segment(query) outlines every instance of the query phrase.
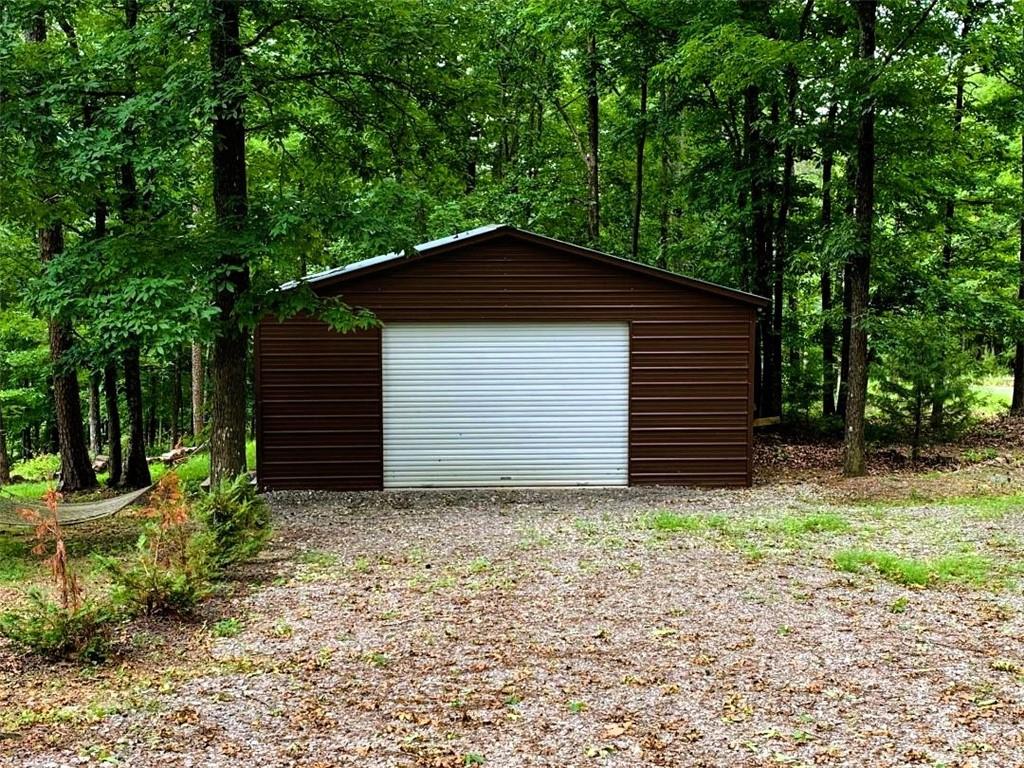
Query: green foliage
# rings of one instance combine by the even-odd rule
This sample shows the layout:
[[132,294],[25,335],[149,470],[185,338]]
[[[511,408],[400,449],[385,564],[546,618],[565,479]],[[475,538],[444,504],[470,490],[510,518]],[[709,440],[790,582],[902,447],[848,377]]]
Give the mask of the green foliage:
[[974,553],[961,553],[946,555],[931,559],[919,559],[900,556],[884,551],[851,549],[838,552],[834,555],[834,564],[840,570],[859,573],[866,567],[872,568],[887,579],[905,585],[924,587],[943,582],[958,582],[982,585],[993,576],[993,564],[989,559]]
[[[885,375],[878,379],[877,405],[889,424],[902,434],[910,436],[915,455],[925,440],[947,437],[957,432],[969,420],[974,400],[971,384],[975,363],[956,336],[950,333],[947,322],[934,315],[913,313],[892,317],[878,323],[877,344]],[[942,420],[937,423],[931,416],[936,402],[942,406]]]
[[177,476],[172,473],[164,476],[151,494],[149,504],[142,514],[150,518],[145,524],[137,542],[135,554],[126,561],[113,557],[98,557],[98,562],[110,578],[113,602],[133,614],[186,614],[210,593],[216,563],[213,534],[193,519],[189,503],[182,494]]
[[716,529],[721,530],[727,526],[727,519],[720,515],[683,515],[667,511],[655,513],[645,520],[645,525],[653,530],[665,532],[701,532]]
[[208,538],[196,533],[190,535],[185,560],[168,563],[160,562],[154,552],[153,541],[161,536],[158,522],[149,522],[140,536],[134,556],[126,561],[112,557],[100,557],[96,560],[110,579],[112,601],[132,614],[156,615],[161,614],[188,614],[211,593],[213,573],[211,568]]
[[17,463],[11,469],[12,475],[18,475],[31,482],[41,482],[52,481],[60,466],[60,456],[55,454],[39,454],[31,459]]
[[211,492],[199,501],[196,508],[198,518],[212,535],[212,557],[217,567],[225,568],[251,558],[261,550],[271,535],[269,508],[247,476],[243,475]]
[[71,659],[83,662],[101,661],[108,653],[110,635],[116,616],[108,607],[88,600],[75,607],[65,607],[45,595],[40,589],[32,588],[26,594],[27,605],[18,609],[7,611],[0,615],[0,633],[31,652],[52,660]]
[[242,623],[238,618],[230,617],[215,622],[211,629],[211,634],[217,638],[231,638],[237,636],[242,630]]

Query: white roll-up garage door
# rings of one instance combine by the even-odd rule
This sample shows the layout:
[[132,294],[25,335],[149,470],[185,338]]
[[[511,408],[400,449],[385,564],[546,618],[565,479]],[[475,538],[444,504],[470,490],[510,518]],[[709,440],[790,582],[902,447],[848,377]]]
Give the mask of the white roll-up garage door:
[[383,414],[384,484],[386,488],[445,486],[626,485],[627,479],[628,433],[628,325],[624,323],[411,323],[387,325],[383,330]]

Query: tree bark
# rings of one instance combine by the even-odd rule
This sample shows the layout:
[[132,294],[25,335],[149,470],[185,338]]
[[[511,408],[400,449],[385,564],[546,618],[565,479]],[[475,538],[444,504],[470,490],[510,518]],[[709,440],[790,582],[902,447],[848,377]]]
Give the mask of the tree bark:
[[[945,203],[943,216],[944,224],[944,234],[941,265],[943,281],[946,279],[952,267],[954,254],[953,241],[955,226],[955,200],[951,196]],[[954,143],[961,135],[965,105],[965,70],[964,51],[961,49],[956,64],[953,127]],[[940,432],[944,425],[945,407],[944,388],[940,383],[932,397],[929,427],[933,434]],[[969,16],[965,16],[962,23],[960,39],[962,47],[971,29],[973,19]],[[948,310],[944,295],[939,308],[940,313]]]
[[115,363],[111,362],[104,368],[104,392],[107,421],[107,430],[109,446],[108,459],[109,474],[107,484],[112,487],[120,484],[122,473],[122,441],[117,384],[117,368]]
[[[70,492],[92,488],[97,485],[96,477],[91,465],[83,428],[83,418],[77,373],[73,368],[67,365],[67,358],[73,346],[73,334],[71,328],[60,319],[52,318],[48,321],[51,360],[53,371],[53,398],[58,448],[61,460],[60,491]],[[63,251],[63,228],[59,222],[40,230],[40,254],[43,262],[48,262]]]
[[170,441],[172,449],[180,443],[181,435],[182,387],[182,366],[180,352],[176,352],[173,363],[170,423]]
[[590,244],[595,246],[599,243],[600,229],[599,146],[599,102],[598,79],[599,66],[596,35],[592,32],[588,32],[586,40],[586,52],[585,83],[587,110],[588,153],[586,158],[588,190],[587,205],[587,233]]
[[[822,319],[821,329],[822,351],[822,413],[824,417],[834,416],[836,412],[836,401],[835,332],[831,318],[833,306],[832,289],[832,269],[830,264],[823,263],[820,276]],[[838,104],[832,103],[829,109],[826,125],[825,141],[822,151],[821,230],[827,238],[832,226],[832,176],[834,161],[834,137],[833,130]]]
[[643,196],[644,162],[644,156],[647,133],[648,87],[648,74],[645,68],[641,75],[640,86],[639,123],[636,143],[635,192],[632,221],[631,244],[631,255],[634,260],[638,260],[639,248],[639,241]]
[[125,396],[129,425],[129,433],[127,453],[125,457],[122,484],[125,488],[144,488],[152,483],[146,455],[144,409],[139,350],[134,345],[125,350],[123,357]]
[[191,394],[192,416],[192,429],[193,437],[197,439],[202,434],[204,427],[204,383],[203,350],[201,345],[197,342],[193,342],[191,349]]
[[100,413],[99,372],[91,372],[89,379],[89,446],[90,454],[94,457],[101,453],[100,420]]
[[[861,73],[864,92],[860,95],[856,147],[857,159],[854,250],[850,259],[851,296],[850,321],[849,387],[847,395],[844,470],[845,476],[860,476],[866,473],[865,427],[868,375],[866,318],[868,311],[874,206],[875,138],[875,105],[866,71]],[[853,3],[856,10],[859,30],[858,57],[866,69],[872,68],[875,57],[875,24],[877,8],[877,0],[858,0]]]
[[[759,123],[760,117],[760,91],[756,85],[748,85],[744,93],[744,139],[746,147],[746,162],[749,179],[749,199],[751,210],[751,247],[754,265],[754,289],[760,296],[773,297],[771,240],[768,211],[769,205],[765,188],[764,167],[764,144]],[[781,415],[781,392],[774,386],[780,379],[775,358],[772,353],[773,347],[773,337],[774,307],[769,307],[758,314],[759,362],[757,410],[760,417]]]
[[11,484],[10,467],[10,462],[7,444],[6,434],[2,408],[0,408],[0,486]]
[[150,369],[149,384],[148,411],[146,418],[146,445],[150,448],[156,445],[158,437],[158,425],[157,406],[160,398],[159,385],[159,375],[157,369]]
[[[240,0],[213,0],[211,7],[210,53],[213,90],[215,101],[212,129],[213,153],[213,196],[217,223],[224,235],[240,236],[245,230],[248,210],[246,175],[246,151],[242,65],[243,57],[239,36]],[[250,277],[248,261],[236,243],[229,243],[219,256],[215,302],[219,315],[211,356],[212,405],[211,458],[211,483],[216,486],[245,472],[246,376],[247,335],[235,313],[236,301],[250,289]]]
[[[75,491],[95,487],[97,483],[89,458],[83,427],[82,410],[76,370],[65,365],[67,356],[73,345],[73,332],[66,323],[56,318],[50,318],[48,322],[50,354],[53,372],[52,377],[53,401],[57,442],[61,460],[61,491]],[[41,261],[46,264],[62,253],[64,248],[63,223],[57,219],[38,230],[38,242]],[[42,44],[47,38],[45,11],[39,11],[33,16],[25,36],[28,42]],[[47,129],[39,143],[53,147],[57,144],[57,137],[53,129]],[[50,109],[44,108],[48,117]]]
[[[1011,412],[1015,414],[1024,414],[1024,340],[1018,339],[1015,350],[1013,390],[1011,404]],[[1018,303],[1024,307],[1024,132],[1022,132],[1020,142],[1021,200],[1021,209],[1019,215],[1019,265],[1018,290]]]

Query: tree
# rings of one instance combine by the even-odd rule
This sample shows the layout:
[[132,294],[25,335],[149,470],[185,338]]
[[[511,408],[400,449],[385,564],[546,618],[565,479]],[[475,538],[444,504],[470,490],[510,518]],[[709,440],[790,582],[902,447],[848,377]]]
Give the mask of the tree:
[[[73,332],[65,319],[51,316],[49,323],[50,352],[53,369],[52,382],[55,414],[61,462],[61,490],[74,491],[95,487],[97,483],[90,461],[84,435],[81,403],[77,373],[72,362]],[[45,266],[60,257],[64,249],[64,223],[51,205],[44,202],[43,209],[46,218],[38,227],[39,256]],[[37,152],[42,156],[49,156],[57,151],[57,127],[49,107],[41,98],[35,106],[38,118]],[[38,11],[30,17],[26,40],[42,47],[47,41],[47,23],[44,11]],[[40,191],[44,201],[56,193],[52,189]]]
[[862,64],[859,73],[864,85],[855,104],[858,111],[856,154],[855,248],[849,260],[849,278],[851,286],[850,318],[849,379],[845,418],[844,475],[859,476],[866,473],[865,428],[865,415],[868,379],[867,320],[874,210],[875,141],[875,103],[871,90],[871,83],[874,76],[876,0],[858,0],[855,4],[859,33],[857,59]]
[[243,54],[240,39],[240,0],[212,0],[210,16],[210,56],[214,104],[212,124],[213,161],[213,198],[218,232],[223,238],[216,264],[217,276],[215,304],[219,313],[211,353],[211,391],[212,421],[210,446],[212,483],[216,485],[233,479],[246,470],[245,440],[247,336],[238,313],[239,303],[250,288],[249,263],[243,247],[248,211],[244,109]]

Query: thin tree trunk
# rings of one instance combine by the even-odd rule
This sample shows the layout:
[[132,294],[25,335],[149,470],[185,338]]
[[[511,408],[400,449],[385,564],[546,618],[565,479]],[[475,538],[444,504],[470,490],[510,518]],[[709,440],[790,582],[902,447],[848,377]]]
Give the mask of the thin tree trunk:
[[922,429],[924,404],[923,399],[923,393],[920,387],[916,387],[914,411],[914,426],[911,450],[911,460],[914,465],[919,459]]
[[204,383],[203,350],[201,345],[197,342],[193,342],[191,349],[191,393],[192,415],[192,430],[193,436],[196,440],[202,434],[204,427],[203,409],[204,405]]
[[34,457],[34,448],[32,427],[30,425],[26,425],[22,430],[21,437],[21,458],[23,461],[28,460]]
[[[241,234],[246,228],[248,208],[246,177],[246,147],[243,111],[244,89],[242,70],[243,55],[239,37],[240,0],[213,0],[211,7],[210,53],[213,90],[215,102],[212,130],[213,152],[213,196],[217,223],[225,236]],[[211,483],[216,486],[244,472],[246,467],[246,368],[247,336],[235,314],[236,301],[250,289],[250,277],[248,261],[237,244],[229,243],[219,257],[218,269],[221,275],[221,285],[214,299],[219,313],[217,332],[212,346],[211,363],[212,394]]]
[[120,484],[122,473],[122,441],[117,384],[117,363],[111,362],[104,368],[104,392],[107,421],[107,429],[109,446],[108,459],[109,476],[107,481],[109,486],[116,486]]
[[149,386],[148,409],[146,420],[146,445],[151,448],[156,445],[158,437],[158,426],[157,406],[160,398],[159,385],[159,372],[155,369],[151,369],[149,377]]
[[180,353],[176,353],[174,358],[172,380],[170,424],[170,442],[172,448],[176,447],[181,440],[181,431],[180,427],[182,406],[182,367]]
[[[866,323],[868,308],[874,210],[875,134],[875,104],[865,72],[861,72],[866,84],[858,105],[859,111],[856,146],[857,160],[854,251],[850,260],[851,294],[850,318],[851,322],[849,365],[849,385],[847,397],[844,470],[845,476],[860,476],[866,473],[865,425],[868,378],[867,335]],[[876,0],[859,0],[853,3],[857,13],[859,30],[858,58],[868,67],[872,66],[875,58],[875,25],[877,6]]]
[[648,74],[645,68],[640,79],[640,119],[637,136],[635,174],[635,195],[632,222],[631,255],[634,260],[638,259],[639,249],[639,240],[643,198],[644,158],[645,145],[647,136],[648,84]]
[[587,210],[587,234],[591,245],[598,245],[600,232],[599,144],[599,103],[598,76],[599,66],[596,35],[591,31],[586,38],[586,63],[585,84],[587,107],[588,154],[586,158],[588,187]]
[[[1011,405],[1011,412],[1019,415],[1024,413],[1024,340],[1019,339],[1016,344],[1014,363],[1014,378]],[[1021,198],[1022,202],[1019,217],[1019,266],[1018,289],[1018,303],[1024,307],[1024,132],[1022,132],[1020,143]]]
[[[824,417],[834,416],[836,412],[835,394],[836,390],[835,345],[835,332],[831,318],[833,306],[832,289],[832,270],[830,264],[826,263],[822,265],[820,280],[822,316],[821,330],[822,348],[822,412]],[[828,238],[832,225],[832,176],[834,161],[833,129],[838,105],[833,102],[830,106],[828,114],[825,141],[822,152],[821,228],[824,236]]]
[[90,452],[93,457],[101,453],[100,403],[100,395],[99,391],[100,381],[98,372],[91,372],[89,379],[89,440]]
[[[953,246],[953,238],[955,227],[955,200],[951,197],[946,200],[944,208],[944,235],[942,251],[942,278],[946,279],[952,267],[954,251]],[[965,70],[964,51],[961,50],[957,59],[954,103],[953,130],[954,142],[958,139],[962,131],[965,102]],[[944,388],[940,381],[933,394],[929,424],[932,434],[940,432],[944,426],[945,404]],[[960,38],[962,46],[970,32],[972,20],[969,15],[963,19]],[[940,313],[947,311],[944,293],[939,309]]]
[[[797,101],[799,90],[799,77],[795,64],[789,63],[785,69],[786,138],[784,142],[782,179],[775,235],[773,330],[773,347],[772,352],[775,368],[772,389],[778,399],[774,405],[781,416],[783,395],[782,371],[783,331],[784,326],[783,303],[785,292],[785,276],[788,268],[789,218],[795,195],[795,135],[797,124]],[[800,367],[801,357],[797,296],[795,286],[789,293],[790,321],[793,327],[792,341],[790,347],[790,365],[795,371]],[[803,40],[815,0],[806,0],[799,25],[797,43]],[[778,114],[777,101],[773,101],[773,123],[777,123]]]
[[127,453],[125,457],[122,484],[127,488],[141,488],[150,485],[152,481],[146,456],[144,410],[139,351],[136,346],[131,346],[124,352],[123,359],[125,396],[129,425],[129,433]]
[[0,486],[11,484],[10,467],[10,460],[7,445],[6,433],[2,409],[0,407]]
[[[757,85],[749,85],[744,91],[744,126],[747,168],[749,176],[749,198],[751,210],[751,246],[754,264],[755,293],[768,297],[772,296],[774,286],[771,279],[771,242],[768,211],[769,204],[767,199],[764,182],[763,138],[758,123],[760,119],[760,93]],[[781,397],[774,387],[777,378],[772,339],[774,309],[770,307],[758,314],[760,372],[756,378],[758,386],[758,416],[780,416]]]

